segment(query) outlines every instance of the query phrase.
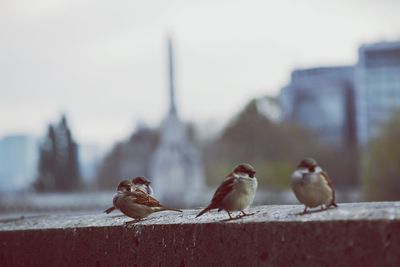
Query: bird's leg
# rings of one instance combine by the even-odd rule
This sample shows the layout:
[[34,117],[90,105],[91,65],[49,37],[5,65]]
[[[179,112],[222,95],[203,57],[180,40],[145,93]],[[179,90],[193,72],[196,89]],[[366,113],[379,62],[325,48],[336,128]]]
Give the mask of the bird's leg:
[[302,214],[306,214],[307,212],[308,207],[306,205],[302,213]]
[[237,218],[243,217],[246,216],[254,215],[256,213],[245,213],[242,209],[242,212],[241,210]]
[[324,204],[322,204],[320,210],[322,211],[328,208],[327,207],[325,204]]
[[227,210],[225,211],[228,213],[230,221],[231,220],[233,219],[230,212]]

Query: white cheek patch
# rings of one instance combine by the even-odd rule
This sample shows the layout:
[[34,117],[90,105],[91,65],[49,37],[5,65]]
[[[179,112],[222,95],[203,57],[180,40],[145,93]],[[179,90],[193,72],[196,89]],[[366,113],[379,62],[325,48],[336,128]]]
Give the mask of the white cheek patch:
[[307,173],[301,170],[297,170],[293,173],[292,178],[292,179],[298,181],[296,180],[301,180],[303,178],[303,174]]
[[243,173],[242,172],[238,173],[235,173],[233,174],[235,178],[250,178],[248,174],[247,173]]
[[295,171],[303,174],[309,173],[309,170],[306,168],[300,168]]

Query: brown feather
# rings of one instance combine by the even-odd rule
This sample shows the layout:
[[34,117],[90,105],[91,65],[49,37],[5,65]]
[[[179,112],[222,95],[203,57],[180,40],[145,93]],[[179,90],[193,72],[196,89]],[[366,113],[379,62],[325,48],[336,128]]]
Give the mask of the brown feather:
[[210,204],[197,215],[196,218],[202,215],[206,212],[212,209],[220,208],[221,204],[222,201],[229,192],[231,192],[235,179],[232,172],[223,182],[217,189],[213,196],[213,197]]
[[337,205],[335,201],[335,190],[334,188],[332,179],[330,177],[327,172],[323,171],[321,171],[321,175],[326,179],[328,186],[331,188],[332,192],[332,200],[330,204],[330,206],[334,206],[336,207]]
[[162,207],[162,206],[158,200],[157,200],[153,197],[139,189],[134,190],[136,191],[131,192],[127,192],[126,194],[128,197],[133,199],[131,200],[138,204],[145,205],[151,207]]
[[170,210],[180,212],[182,212],[182,210],[167,207],[163,206],[160,202],[150,195],[143,191],[139,189],[135,189],[135,191],[131,192],[127,192],[125,193],[129,200],[130,199],[137,204],[139,204],[154,208],[160,208],[156,210],[154,211]]
[[213,208],[219,208],[220,205],[222,201],[226,196],[227,194],[231,192],[235,179],[235,178],[232,173],[225,179],[223,183],[219,186],[214,194],[210,204]]

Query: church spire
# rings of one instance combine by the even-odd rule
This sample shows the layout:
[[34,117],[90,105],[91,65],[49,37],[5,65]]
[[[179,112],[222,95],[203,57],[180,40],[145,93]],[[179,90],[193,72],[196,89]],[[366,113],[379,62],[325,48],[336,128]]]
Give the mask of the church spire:
[[174,72],[173,55],[172,38],[170,35],[168,38],[168,71],[169,87],[170,107],[169,113],[176,115],[177,111],[176,110],[175,96],[174,79]]

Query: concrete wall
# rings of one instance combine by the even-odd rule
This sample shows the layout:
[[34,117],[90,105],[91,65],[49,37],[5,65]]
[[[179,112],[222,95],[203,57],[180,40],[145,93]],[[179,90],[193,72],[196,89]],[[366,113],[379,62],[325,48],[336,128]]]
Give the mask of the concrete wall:
[[124,224],[130,219],[117,213],[109,215],[102,214],[88,215],[48,215],[20,218],[11,218],[0,221],[0,266],[400,266],[400,202],[341,204],[338,209],[301,215],[302,207],[297,205],[269,206],[253,207],[251,210],[255,215],[228,222],[222,220],[228,216],[224,213],[211,212],[195,220],[194,217],[198,210],[185,210],[183,214],[168,212],[154,214],[142,222],[135,224]]

